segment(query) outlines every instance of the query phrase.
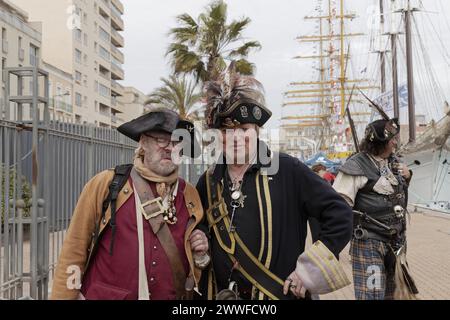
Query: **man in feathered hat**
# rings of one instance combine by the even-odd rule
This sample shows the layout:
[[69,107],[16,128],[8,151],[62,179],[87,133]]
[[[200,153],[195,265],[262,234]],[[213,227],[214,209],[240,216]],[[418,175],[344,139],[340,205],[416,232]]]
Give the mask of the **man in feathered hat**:
[[[282,153],[271,152],[265,144],[257,138],[259,130],[271,117],[271,111],[265,106],[262,87],[255,79],[237,74],[232,65],[221,80],[206,84],[207,102],[207,126],[220,130],[219,135],[224,150],[217,162],[200,179],[197,186],[207,217],[207,223],[211,237],[210,242],[212,263],[202,284],[202,291],[209,299],[284,299],[309,298],[311,294],[320,294],[333,291],[350,284],[337,259],[339,253],[350,240],[352,227],[351,209],[329,184],[314,173],[297,159]],[[310,216],[318,219],[322,231],[317,242],[305,251],[305,243],[307,235],[307,221]],[[278,172],[271,172],[268,168],[274,160],[279,162]]]
[[139,143],[133,165],[120,165],[114,169],[103,171],[91,179],[86,185],[81,194],[70,224],[59,259],[53,284],[52,299],[125,300],[143,300],[190,299],[199,282],[201,271],[209,263],[208,241],[204,232],[197,228],[203,217],[203,209],[196,189],[178,176],[178,167],[173,161],[173,153],[179,151],[181,144],[173,139],[176,129],[185,129],[183,137],[188,152],[194,141],[192,123],[180,119],[177,113],[166,108],[154,108],[150,112],[119,127],[118,131]]
[[355,296],[359,300],[378,300],[400,298],[406,298],[408,294],[404,295],[400,292],[405,288],[401,283],[409,282],[407,290],[411,291],[411,295],[418,292],[413,282],[407,271],[407,264],[401,259],[405,259],[404,252],[406,244],[406,224],[407,190],[412,173],[404,164],[400,163],[394,153],[398,147],[400,127],[397,119],[391,119],[377,106],[369,99],[373,106],[379,111],[383,118],[370,123],[366,128],[365,135],[360,147],[360,152],[350,157],[340,169],[334,184],[335,190],[345,198],[348,203],[355,210],[354,223],[354,234],[351,243],[350,253],[352,261]]

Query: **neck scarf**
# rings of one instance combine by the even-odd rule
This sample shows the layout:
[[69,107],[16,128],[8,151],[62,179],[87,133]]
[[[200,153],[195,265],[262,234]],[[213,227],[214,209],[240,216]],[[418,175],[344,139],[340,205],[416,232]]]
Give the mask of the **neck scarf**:
[[145,179],[152,182],[156,182],[156,188],[158,195],[164,198],[169,192],[171,187],[178,179],[178,167],[174,172],[168,176],[162,176],[157,174],[153,171],[145,166],[143,160],[142,154],[139,148],[136,152],[134,160],[134,166],[138,174]]

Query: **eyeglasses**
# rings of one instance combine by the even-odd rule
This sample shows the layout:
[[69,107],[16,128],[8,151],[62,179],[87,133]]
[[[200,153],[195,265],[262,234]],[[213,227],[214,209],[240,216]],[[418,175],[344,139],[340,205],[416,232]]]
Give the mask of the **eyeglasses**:
[[172,146],[176,146],[177,145],[181,142],[177,141],[173,141],[169,139],[156,137],[150,134],[143,134],[146,136],[151,138],[155,140],[159,148],[166,148],[171,144]]

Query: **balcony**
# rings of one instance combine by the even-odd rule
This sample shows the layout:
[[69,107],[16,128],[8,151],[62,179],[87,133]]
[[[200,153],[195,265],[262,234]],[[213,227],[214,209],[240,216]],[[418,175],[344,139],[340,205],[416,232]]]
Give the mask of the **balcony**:
[[49,106],[54,108],[57,110],[63,111],[69,113],[73,113],[73,107],[72,105],[59,100],[53,98],[49,98]]
[[103,0],[98,2],[99,4],[99,14],[104,18],[107,20],[109,15],[110,9],[110,5],[107,1],[103,1]]
[[114,6],[111,6],[111,24],[115,30],[123,31],[124,29],[124,22],[122,18],[120,13],[118,11]]
[[111,78],[114,80],[123,80],[124,78],[124,72],[122,68],[114,63],[111,63]]
[[117,116],[113,114],[111,114],[111,123],[113,124],[117,124],[118,122],[119,121]]
[[111,0],[111,5],[116,7],[120,14],[123,14],[124,12],[124,6],[120,0]]
[[117,95],[122,96],[124,95],[124,90],[123,86],[118,83],[117,81],[113,80],[111,82],[111,89],[113,93],[114,91]]
[[111,45],[111,50],[112,56],[116,58],[119,62],[123,64],[125,60],[124,58],[124,54],[118,49],[113,45]]
[[111,28],[111,42],[117,47],[124,47],[124,40],[123,36],[118,33],[114,28]]
[[111,109],[108,107],[100,107],[99,114],[106,117],[110,118],[111,116]]

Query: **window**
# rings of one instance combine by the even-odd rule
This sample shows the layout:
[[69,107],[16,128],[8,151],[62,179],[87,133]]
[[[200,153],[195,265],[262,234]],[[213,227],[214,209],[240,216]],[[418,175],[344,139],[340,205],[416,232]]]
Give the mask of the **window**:
[[75,79],[77,82],[81,82],[82,78],[82,76],[81,72],[76,71],[75,74]]
[[98,92],[98,88],[99,84],[97,80],[94,82],[94,88],[95,92]]
[[99,92],[101,96],[108,98],[110,98],[111,95],[110,90],[110,89],[102,84],[99,84]]
[[83,105],[86,109],[88,105],[88,100],[87,96],[84,96],[83,101]]
[[110,61],[110,55],[109,51],[102,46],[100,46],[100,48],[99,52],[100,56],[106,60],[106,61]]
[[7,30],[4,28],[2,28],[2,52],[4,53],[8,53],[8,47],[7,34]]
[[85,32],[84,34],[84,45],[87,46],[88,46],[88,36]]
[[111,7],[110,5],[111,10],[116,16],[120,17],[122,15],[119,9],[112,3],[111,2]]
[[87,54],[84,54],[83,61],[85,66],[86,64],[87,66],[88,61],[88,57]]
[[19,59],[23,61],[24,59],[24,51],[22,47],[22,37],[19,36],[18,39],[18,55]]
[[[4,70],[7,66],[7,60],[6,58],[2,58],[2,70]],[[4,80],[4,76],[2,71],[1,74],[2,80]]]
[[82,95],[78,93],[75,93],[75,105],[79,107],[82,107]]
[[99,35],[101,39],[107,42],[111,41],[110,40],[110,36],[108,32],[106,31],[101,27],[99,27]]
[[39,49],[35,46],[31,44],[30,45],[30,63],[32,66],[36,66],[38,65],[39,57]]
[[97,42],[94,42],[94,49],[97,54],[98,51],[98,46]]
[[80,50],[76,49],[75,50],[75,58],[76,62],[81,63],[82,56],[82,52]]
[[82,31],[80,29],[76,28],[74,29],[74,33],[75,39],[79,42],[81,42],[82,36]]

